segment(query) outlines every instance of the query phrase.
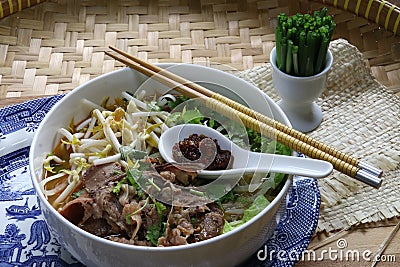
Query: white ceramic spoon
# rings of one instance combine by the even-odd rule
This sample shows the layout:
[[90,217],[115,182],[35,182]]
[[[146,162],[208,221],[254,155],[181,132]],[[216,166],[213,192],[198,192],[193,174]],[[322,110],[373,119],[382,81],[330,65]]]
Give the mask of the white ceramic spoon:
[[233,163],[230,169],[222,170],[201,170],[197,171],[198,176],[203,178],[214,179],[222,176],[227,177],[236,176],[251,173],[267,173],[272,172],[290,174],[316,178],[320,178],[328,176],[332,171],[333,167],[331,163],[325,161],[300,157],[252,152],[239,147],[219,132],[209,127],[195,124],[184,124],[169,128],[161,136],[159,142],[159,151],[164,160],[170,163],[176,163],[172,155],[172,149],[175,144],[192,134],[202,134],[210,138],[218,140],[221,149],[230,151],[233,158]]

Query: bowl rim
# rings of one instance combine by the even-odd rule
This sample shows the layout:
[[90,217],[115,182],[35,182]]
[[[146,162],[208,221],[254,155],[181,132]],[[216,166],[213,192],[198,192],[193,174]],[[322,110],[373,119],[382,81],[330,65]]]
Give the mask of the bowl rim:
[[[69,98],[83,90],[87,86],[100,80],[117,73],[123,72],[130,68],[127,67],[109,72],[96,77],[78,86],[73,91],[69,92],[51,108],[44,118],[35,132],[31,145],[29,156],[30,177],[37,196],[41,202],[41,205],[45,205],[48,210],[50,210],[60,223],[70,227],[74,231],[93,241],[116,247],[123,249],[132,249],[140,251],[148,251],[161,252],[185,250],[208,245],[210,243],[214,243],[240,232],[244,229],[251,226],[252,223],[260,219],[266,213],[281,201],[286,201],[282,198],[288,191],[292,183],[292,175],[289,176],[279,193],[270,203],[267,207],[247,222],[235,228],[227,233],[202,241],[184,245],[165,247],[152,247],[140,246],[112,241],[92,234],[80,228],[62,216],[47,200],[41,191],[38,180],[35,173],[34,164],[34,147],[38,141],[39,135],[47,121],[51,118],[51,114]],[[234,79],[257,91],[263,95],[265,101],[272,105],[275,112],[279,114],[286,125],[291,126],[290,122],[285,114],[279,106],[269,96],[254,85],[247,81],[230,73],[213,68],[195,64],[185,63],[159,63],[155,65],[165,68],[181,65],[185,65],[191,68],[198,68],[203,71],[207,71],[216,72],[226,78],[230,79]],[[294,150],[292,156],[296,156]],[[44,217],[47,222],[46,216]]]

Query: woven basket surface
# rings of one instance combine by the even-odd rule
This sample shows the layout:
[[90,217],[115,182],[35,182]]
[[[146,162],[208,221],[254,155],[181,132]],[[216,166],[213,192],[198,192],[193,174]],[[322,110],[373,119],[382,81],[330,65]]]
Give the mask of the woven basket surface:
[[[181,62],[201,64],[218,68],[241,71],[264,64],[269,61],[269,54],[274,45],[274,27],[277,15],[282,12],[289,14],[319,9],[323,6],[322,1],[282,1],[270,0],[260,1],[224,0],[202,1],[176,0],[142,1],[51,0],[29,7],[24,6],[22,10],[0,20],[0,100],[13,97],[36,96],[50,95],[67,92],[79,85],[97,76],[124,66],[103,54],[108,50],[108,45],[112,45],[150,62]],[[328,10],[337,24],[334,38],[344,38],[357,47],[363,54],[375,77],[391,91],[400,92],[400,38],[376,24],[347,11],[329,6]]]
[[[400,201],[399,197],[400,179],[400,98],[392,93],[388,92],[386,87],[374,79],[359,50],[344,39],[337,39],[331,42],[330,49],[335,59],[327,79],[327,88],[317,101],[323,112],[323,120],[320,126],[313,130],[309,135],[342,151],[384,170],[382,186],[377,190],[345,175],[335,171],[326,178],[318,180],[318,185],[321,196],[322,203],[319,216],[319,222],[316,232],[330,232],[346,228],[361,222],[366,223],[376,222],[400,216]],[[273,84],[271,63],[241,72],[240,77],[251,82],[270,96],[274,100],[278,102],[279,98]]]

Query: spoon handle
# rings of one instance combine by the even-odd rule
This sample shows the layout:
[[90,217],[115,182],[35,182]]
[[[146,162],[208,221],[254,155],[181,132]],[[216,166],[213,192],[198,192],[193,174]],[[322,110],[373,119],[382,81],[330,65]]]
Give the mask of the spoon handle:
[[319,160],[315,159],[280,155],[273,154],[259,153],[249,152],[249,158],[245,173],[259,172],[273,172],[290,174],[311,177],[318,178],[322,178],[328,176],[332,172],[333,168],[332,164],[326,161]]
[[320,160],[306,158],[285,156],[283,155],[278,155],[258,153],[254,153],[250,152],[247,165],[231,169],[223,170],[212,170],[214,171],[204,170],[198,171],[198,176],[207,179],[216,179],[222,176],[227,178],[240,176],[246,174],[264,174],[272,172],[296,175],[315,178],[322,178],[327,176],[332,172],[333,168],[331,163]]

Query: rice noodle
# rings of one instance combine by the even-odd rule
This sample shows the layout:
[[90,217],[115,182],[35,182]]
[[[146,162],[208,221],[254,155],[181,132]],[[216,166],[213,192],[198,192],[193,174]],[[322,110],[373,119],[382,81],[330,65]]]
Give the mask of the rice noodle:
[[74,191],[77,186],[79,182],[79,177],[78,175],[74,173],[73,175],[69,175],[68,179],[69,180],[70,180],[69,178],[72,177],[72,181],[66,188],[56,199],[53,203],[53,206],[57,206],[69,196]]
[[66,180],[59,184],[55,184],[57,185],[52,189],[50,190],[46,190],[44,189],[43,193],[44,191],[44,193],[47,197],[52,196],[60,192],[65,189],[68,185],[68,182]]
[[[60,206],[78,187],[82,183],[81,178],[90,166],[96,166],[109,163],[120,162],[124,167],[128,168],[128,163],[121,159],[120,151],[121,146],[129,146],[134,149],[144,151],[148,154],[154,153],[154,149],[158,147],[159,135],[169,127],[164,123],[168,117],[166,112],[162,111],[150,111],[151,107],[146,104],[143,100],[145,94],[141,91],[136,98],[125,92],[121,94],[128,102],[125,110],[119,107],[113,111],[104,108],[86,99],[82,99],[82,103],[93,109],[86,119],[73,126],[71,131],[66,128],[60,128],[58,131],[63,141],[63,146],[72,153],[68,154],[69,164],[67,169],[62,169],[57,173],[44,178],[40,183],[41,189],[46,196],[59,194],[52,204],[55,207]],[[44,166],[49,173],[53,171],[52,163],[56,163],[61,164],[64,160],[54,155],[47,157],[44,162]],[[52,181],[55,181],[53,188],[46,188],[46,184]],[[123,188],[124,192],[128,192],[129,188]],[[174,96],[165,96],[172,100]],[[62,179],[59,183],[56,179]]]
[[45,185],[49,182],[54,180],[59,179],[67,175],[66,173],[59,173],[54,175],[44,178],[46,179],[41,180],[39,184],[41,189],[43,193],[47,196],[46,190],[45,189]]

